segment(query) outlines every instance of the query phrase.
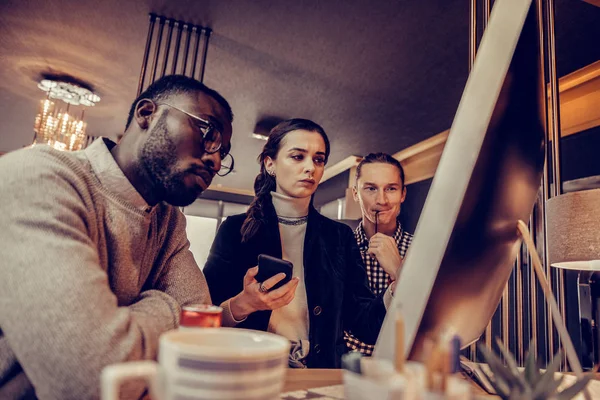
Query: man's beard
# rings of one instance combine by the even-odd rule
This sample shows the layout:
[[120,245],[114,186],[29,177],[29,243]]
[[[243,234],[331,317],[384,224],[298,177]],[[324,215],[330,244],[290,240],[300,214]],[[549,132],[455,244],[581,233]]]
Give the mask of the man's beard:
[[186,187],[185,178],[189,171],[178,170],[176,166],[177,162],[177,150],[175,144],[169,135],[166,124],[166,119],[167,113],[163,113],[150,133],[141,150],[141,161],[144,172],[152,183],[157,198],[175,206],[186,206],[194,202],[195,200],[202,191],[195,188]]

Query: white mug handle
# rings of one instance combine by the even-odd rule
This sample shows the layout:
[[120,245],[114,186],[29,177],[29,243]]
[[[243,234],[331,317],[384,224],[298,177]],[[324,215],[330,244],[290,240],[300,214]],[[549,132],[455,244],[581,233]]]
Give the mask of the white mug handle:
[[158,363],[154,361],[138,361],[109,365],[102,370],[101,377],[101,400],[119,400],[119,393],[121,385],[128,380],[135,378],[143,378],[147,383],[151,395],[153,399],[160,400],[156,391],[156,378],[158,370]]

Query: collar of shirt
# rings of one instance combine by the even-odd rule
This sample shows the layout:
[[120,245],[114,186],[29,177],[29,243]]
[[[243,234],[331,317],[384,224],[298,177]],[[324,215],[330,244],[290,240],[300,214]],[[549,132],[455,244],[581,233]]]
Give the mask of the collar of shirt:
[[271,195],[272,203],[275,209],[276,213],[279,217],[298,218],[308,216],[311,197],[299,198],[295,198],[279,193],[273,191],[269,194]]
[[89,161],[94,173],[104,188],[141,211],[148,213],[154,208],[150,206],[133,186],[124,174],[116,162],[110,151],[116,144],[108,138],[99,138],[84,150],[84,152]]

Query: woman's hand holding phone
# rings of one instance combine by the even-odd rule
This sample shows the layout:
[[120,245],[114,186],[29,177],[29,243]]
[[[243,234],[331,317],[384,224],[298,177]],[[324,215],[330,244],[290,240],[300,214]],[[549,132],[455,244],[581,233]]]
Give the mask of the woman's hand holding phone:
[[294,276],[289,282],[278,288],[271,291],[267,291],[285,278],[285,273],[279,273],[262,282],[265,292],[260,291],[261,283],[255,279],[259,269],[257,265],[247,271],[244,277],[244,286],[243,291],[230,300],[230,307],[235,319],[240,320],[245,318],[252,313],[256,311],[267,310],[275,310],[289,304],[293,299],[300,279]]

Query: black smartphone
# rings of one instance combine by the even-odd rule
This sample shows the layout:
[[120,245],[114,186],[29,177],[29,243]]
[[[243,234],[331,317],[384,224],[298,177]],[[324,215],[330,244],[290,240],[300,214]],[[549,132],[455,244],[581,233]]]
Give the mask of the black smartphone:
[[293,271],[293,264],[289,261],[277,258],[264,254],[260,254],[258,257],[258,272],[255,278],[258,282],[263,282],[279,273],[285,273],[285,277],[271,288],[269,291],[279,288],[291,280]]

